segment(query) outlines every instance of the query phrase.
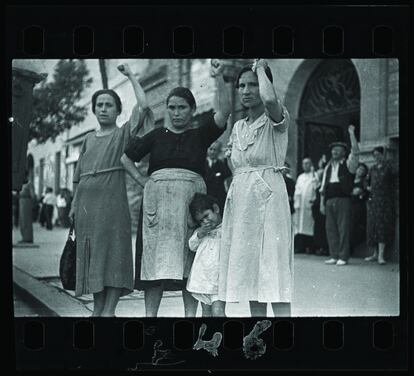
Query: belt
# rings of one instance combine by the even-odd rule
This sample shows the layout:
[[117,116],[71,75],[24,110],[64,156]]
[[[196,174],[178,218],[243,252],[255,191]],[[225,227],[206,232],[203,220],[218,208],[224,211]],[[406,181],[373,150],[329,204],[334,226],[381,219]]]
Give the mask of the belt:
[[203,180],[202,176],[195,172],[190,170],[185,169],[173,168],[165,168],[163,169],[157,170],[151,174],[150,179],[155,182],[160,181],[184,181],[193,182],[199,179]]
[[95,170],[87,172],[80,174],[80,177],[89,176],[93,176],[93,177],[99,174],[115,171],[122,170],[124,170],[124,168],[120,166],[116,167],[115,167],[99,170]]
[[253,166],[236,168],[233,174],[234,175],[242,174],[245,173],[261,171],[269,169],[273,169],[275,173],[276,172],[281,172],[284,170],[289,170],[289,168],[284,166],[280,167],[275,166],[263,165],[261,166]]

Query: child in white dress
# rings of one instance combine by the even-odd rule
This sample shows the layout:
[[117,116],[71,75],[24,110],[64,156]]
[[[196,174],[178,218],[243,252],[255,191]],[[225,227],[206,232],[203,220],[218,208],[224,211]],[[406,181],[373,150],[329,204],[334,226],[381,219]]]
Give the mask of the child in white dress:
[[196,193],[193,198],[189,208],[194,221],[199,225],[189,240],[189,246],[190,250],[196,253],[187,284],[187,290],[202,304],[203,317],[208,317],[212,316],[217,317],[224,316],[225,303],[218,300],[219,258],[221,234],[221,215],[217,200],[213,197],[205,194]]

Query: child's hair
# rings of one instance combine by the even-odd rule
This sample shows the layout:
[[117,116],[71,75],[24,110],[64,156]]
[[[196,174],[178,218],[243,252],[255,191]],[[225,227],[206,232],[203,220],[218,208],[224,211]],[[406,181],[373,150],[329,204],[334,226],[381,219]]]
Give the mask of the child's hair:
[[191,215],[195,222],[196,220],[196,215],[205,211],[209,209],[214,210],[214,205],[218,205],[218,201],[212,196],[206,194],[196,193],[195,193],[189,206],[189,210]]

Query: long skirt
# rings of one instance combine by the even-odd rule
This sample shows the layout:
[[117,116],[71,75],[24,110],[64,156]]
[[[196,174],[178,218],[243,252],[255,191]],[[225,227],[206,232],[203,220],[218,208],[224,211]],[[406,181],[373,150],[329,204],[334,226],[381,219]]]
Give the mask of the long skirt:
[[236,171],[228,193],[224,212],[222,230],[222,240],[220,252],[219,299],[228,302],[252,301],[267,302],[291,302],[293,289],[293,230],[290,209],[286,187],[282,174],[271,169],[259,170],[242,168]]
[[169,168],[155,171],[147,182],[144,188],[142,210],[137,234],[136,255],[135,288],[139,290],[145,290],[146,288],[163,284],[165,290],[169,291],[180,290],[185,287],[186,278],[188,277],[195,254],[188,249],[188,241],[195,227],[194,223],[189,212],[189,205],[195,193],[206,193],[205,182],[201,176],[189,170]]
[[133,263],[130,215],[126,191],[124,171],[112,171],[114,172],[82,177],[77,188],[75,207],[75,227],[77,259],[76,268],[76,296],[101,292],[107,287],[117,288],[121,289],[121,296],[127,295],[133,291]]

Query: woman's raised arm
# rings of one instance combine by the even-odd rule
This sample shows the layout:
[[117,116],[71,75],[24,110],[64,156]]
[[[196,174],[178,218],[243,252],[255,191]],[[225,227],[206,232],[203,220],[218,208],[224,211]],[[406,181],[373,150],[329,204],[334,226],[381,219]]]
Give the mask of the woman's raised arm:
[[136,133],[137,129],[135,128],[137,127],[141,128],[144,124],[142,117],[146,115],[149,108],[148,103],[145,92],[137,79],[127,63],[122,65],[118,66],[118,70],[129,79],[133,88],[136,99],[136,104],[133,109],[130,120],[131,133]]
[[260,96],[263,103],[266,111],[272,120],[278,123],[282,122],[283,118],[283,108],[275,90],[273,84],[267,76],[265,71],[268,66],[266,60],[262,59],[258,59],[254,64],[252,69],[255,71],[258,77],[259,89]]
[[217,85],[216,99],[217,107],[215,110],[214,120],[218,127],[223,128],[226,126],[228,118],[231,112],[231,101],[230,96],[223,77],[223,66],[219,59],[213,59],[211,62],[211,75],[216,79]]

